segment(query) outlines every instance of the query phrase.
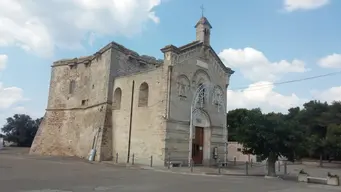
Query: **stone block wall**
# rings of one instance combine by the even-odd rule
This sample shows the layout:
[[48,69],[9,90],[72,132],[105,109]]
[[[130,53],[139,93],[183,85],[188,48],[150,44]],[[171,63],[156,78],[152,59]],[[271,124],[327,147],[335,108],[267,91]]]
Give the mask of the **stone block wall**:
[[[221,89],[222,93],[222,106],[220,110],[212,103],[213,88],[210,92],[210,98],[205,104],[203,111],[208,114],[210,127],[204,128],[204,140],[206,140],[206,144],[204,146],[204,153],[203,164],[211,164],[215,162],[212,155],[214,147],[218,147],[218,158],[223,162],[225,155],[225,145],[224,130],[226,123],[226,95],[227,75],[220,66],[214,55],[209,49],[205,49],[200,45],[194,45],[183,51],[165,52],[165,63],[169,63],[174,66],[171,79],[170,100],[170,114],[168,118],[167,129],[167,140],[166,147],[171,155],[172,158],[181,160],[187,163],[189,147],[188,145],[190,113],[190,109],[194,94],[200,83],[211,83]],[[185,87],[184,91],[180,89],[181,85]]]
[[[142,164],[150,164],[150,156],[153,156],[154,165],[164,165],[165,149],[165,119],[164,119],[166,103],[165,96],[165,90],[166,80],[164,74],[164,69],[161,67],[153,70],[134,74],[116,78],[114,84],[114,91],[119,87],[122,91],[120,109],[113,109],[113,114],[112,118],[113,124],[113,144],[114,154],[118,153],[118,162],[127,162],[129,135],[131,112],[132,85],[134,80],[134,88],[133,107],[131,131],[130,152],[130,158],[134,153],[135,163]],[[139,106],[140,87],[144,83],[148,83],[148,106]],[[115,102],[115,98],[113,98],[113,103]]]
[[182,164],[187,164],[188,160],[189,148],[189,122],[187,121],[181,121],[169,120],[167,123],[167,130],[166,143],[167,155],[169,155],[171,161],[181,161],[184,163]]
[[[30,154],[54,155],[88,157],[90,151],[93,144],[94,137],[100,128],[99,137],[97,141],[97,151],[96,160],[102,160],[111,159],[112,155],[111,133],[107,137],[106,133],[111,131],[111,113],[111,104],[108,104],[108,87],[110,74],[109,72],[111,61],[111,49],[106,49],[100,53],[90,56],[76,59],[56,61],[52,67],[48,104],[43,122],[40,126],[31,148]],[[75,82],[72,91],[70,91],[71,81]]]
[[[224,161],[225,157],[225,146],[223,130],[225,128],[218,126],[212,126],[211,129],[212,130],[211,135],[211,148],[217,147],[218,149],[218,159],[222,162]],[[213,153],[213,150],[212,151]]]
[[[83,158],[87,158],[92,147],[93,142],[99,128],[103,127],[103,125],[105,114],[104,106],[97,106],[85,111],[81,110],[70,110],[48,111],[46,113],[43,120],[30,151],[31,154],[49,155],[72,156],[77,156]],[[100,147],[101,140],[100,138],[97,142]],[[98,154],[100,154],[100,149],[98,146]]]

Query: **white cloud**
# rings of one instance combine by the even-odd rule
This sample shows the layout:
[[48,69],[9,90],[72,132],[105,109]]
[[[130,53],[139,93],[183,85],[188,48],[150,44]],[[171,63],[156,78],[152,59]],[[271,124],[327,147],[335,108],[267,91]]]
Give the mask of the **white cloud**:
[[0,55],[0,70],[1,72],[4,68],[5,69],[7,63],[8,57],[7,55],[1,54]]
[[[25,98],[23,96],[23,90],[17,87],[4,87],[2,82],[0,82],[0,129],[5,122],[6,115],[12,106],[18,102],[21,101],[25,100]],[[7,55],[1,55],[0,53],[0,73],[6,66],[6,64],[8,59]]]
[[322,90],[314,90],[310,91],[310,95],[306,96],[310,98],[300,98],[294,93],[288,95],[284,95],[278,92],[274,91],[274,85],[270,82],[259,82],[250,84],[248,88],[243,90],[227,90],[227,110],[232,110],[238,108],[245,108],[249,109],[256,108],[261,108],[264,113],[273,112],[279,112],[286,113],[289,108],[298,106],[301,107],[306,102],[310,100],[316,100],[325,101],[330,103],[334,101],[341,101],[341,86],[337,87],[332,87],[328,89]]
[[102,35],[121,35],[130,36],[140,32],[149,20],[159,24],[159,19],[153,10],[157,6],[161,3],[161,0],[64,0],[48,0],[25,1],[19,0],[0,0],[0,46],[17,46],[27,51],[31,51],[40,55],[47,56],[51,55],[55,46],[62,48],[77,48],[82,47],[81,44],[91,33]]
[[4,87],[2,83],[0,81],[0,109],[7,109],[9,108],[16,103],[20,101],[26,100],[23,95],[23,91],[21,88],[15,87]]
[[285,10],[290,11],[288,12],[299,10],[310,10],[319,8],[328,4],[329,2],[330,4],[330,0],[284,0],[284,2]]
[[319,65],[324,68],[341,68],[341,54],[338,54],[334,53],[334,54],[326,56],[326,57],[320,59],[318,62]]
[[16,106],[18,107],[14,107],[13,110],[15,113],[27,113],[27,109],[25,107],[21,106]]
[[[2,82],[0,82],[0,110],[4,109],[8,109],[10,107],[14,104],[20,101],[25,100],[26,100],[23,96],[23,91],[21,88],[15,87],[4,87]],[[8,59],[8,56],[3,54],[1,55],[0,53],[0,72],[4,69],[5,69]]]
[[311,91],[312,96],[318,100],[326,101],[328,102],[337,101],[341,101],[341,86],[337,87],[333,87],[326,90],[321,91],[315,90]]
[[29,115],[33,118],[39,118],[43,116],[44,116],[45,110],[38,110],[40,111],[29,109],[23,106],[17,106],[13,108],[10,111],[14,114],[25,114]]
[[261,108],[263,112],[267,113],[275,111],[276,112],[287,112],[288,108],[299,106],[303,104],[307,100],[299,98],[299,97],[293,93],[289,95],[283,95],[279,93],[274,91],[274,85],[270,82],[263,81],[251,84],[250,84],[248,88],[243,90],[238,90],[234,91],[232,90],[228,90],[227,95],[227,106],[228,110],[232,110],[238,108],[246,108],[250,109],[255,108]]
[[309,70],[305,68],[305,63],[302,61],[296,59],[291,62],[283,60],[276,62],[270,62],[263,53],[255,49],[248,47],[244,49],[226,49],[219,53],[219,56],[225,64],[233,69],[239,69],[244,76],[248,79],[254,81],[272,81],[277,80],[283,75],[290,72],[301,73]]

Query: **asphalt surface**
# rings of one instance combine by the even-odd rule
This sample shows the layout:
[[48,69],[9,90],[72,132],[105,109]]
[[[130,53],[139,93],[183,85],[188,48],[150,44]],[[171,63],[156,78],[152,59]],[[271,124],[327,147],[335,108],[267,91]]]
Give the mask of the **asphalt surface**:
[[277,179],[266,179],[262,177],[220,176],[189,175],[177,173],[170,173],[158,172],[151,170],[144,170],[121,167],[117,167],[101,163],[90,164],[84,160],[80,160],[75,158],[45,157],[30,156],[24,153],[19,153],[10,152],[8,149],[0,151],[0,192],[102,192],[135,192],[139,191],[158,192],[180,192],[184,191],[191,192],[217,191],[222,192],[287,192],[315,192],[319,191],[324,192],[341,191],[341,187],[334,187],[318,185],[310,185],[303,183],[299,183]]

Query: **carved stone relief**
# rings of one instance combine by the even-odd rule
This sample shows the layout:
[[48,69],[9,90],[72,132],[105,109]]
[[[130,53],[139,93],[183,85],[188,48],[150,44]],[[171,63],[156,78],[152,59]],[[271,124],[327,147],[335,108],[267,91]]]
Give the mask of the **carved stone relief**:
[[197,110],[194,114],[194,119],[193,117],[194,121],[193,123],[195,128],[195,126],[204,127],[209,127],[210,125],[210,120],[207,114],[201,110]]
[[223,98],[223,91],[219,86],[215,86],[213,91],[212,98],[212,104],[218,108],[218,112],[222,110],[223,106],[224,99]]
[[177,88],[178,92],[177,92],[179,97],[181,100],[185,100],[188,96],[190,88],[190,82],[188,78],[184,75],[180,75],[177,80],[177,86],[178,84]]

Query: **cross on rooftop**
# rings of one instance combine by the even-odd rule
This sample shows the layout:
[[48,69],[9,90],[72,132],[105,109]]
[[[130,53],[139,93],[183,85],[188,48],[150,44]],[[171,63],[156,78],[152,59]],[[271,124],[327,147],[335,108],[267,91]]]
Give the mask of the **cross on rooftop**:
[[204,17],[204,6],[202,4],[201,7],[200,7],[202,11],[202,17]]

